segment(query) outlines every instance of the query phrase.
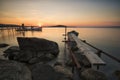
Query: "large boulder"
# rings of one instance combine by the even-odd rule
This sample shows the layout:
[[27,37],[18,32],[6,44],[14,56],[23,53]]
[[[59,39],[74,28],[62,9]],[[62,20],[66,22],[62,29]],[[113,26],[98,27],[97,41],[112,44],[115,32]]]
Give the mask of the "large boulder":
[[20,50],[18,46],[13,46],[9,47],[6,51],[5,49],[3,56],[4,54],[4,57],[8,57],[10,61],[11,60],[14,60],[17,55],[19,54]]
[[13,61],[3,60],[0,59],[0,80],[32,80],[31,77],[31,72],[24,64],[16,62],[17,61]]
[[5,59],[7,56],[9,60],[13,60],[23,62],[32,64],[40,62],[47,62],[54,59],[56,56],[55,56],[49,52],[45,51],[47,52],[43,51],[44,52],[40,51],[42,52],[37,52],[29,50],[20,50],[18,46],[13,46],[9,47],[6,51],[5,49],[3,56],[4,54]]
[[36,53],[29,51],[31,50],[27,50],[23,51],[25,50],[20,50],[18,56],[17,54],[14,58],[14,60],[22,62],[27,62],[34,57],[35,57],[34,54]]
[[9,47],[6,51],[5,49],[4,53],[8,53],[19,52],[20,50],[18,46],[13,46]]
[[25,37],[17,37],[18,43],[21,50],[29,50],[37,52],[42,52],[40,51],[44,52],[53,54],[53,55],[57,56],[59,52],[58,44],[55,42],[40,38],[36,38],[32,37],[31,38]]
[[34,38],[28,38],[18,37],[17,39],[19,44],[19,48],[18,46],[14,46],[10,47],[6,50],[4,52],[4,56],[9,58],[9,60],[14,60],[22,62],[24,62],[32,64],[40,62],[47,62],[54,59],[55,58],[56,58],[59,52],[58,44],[55,42],[44,39]]
[[84,80],[107,80],[107,78],[105,74],[99,71],[91,69],[92,68],[87,68],[89,69],[86,69],[81,72],[81,76],[83,79]]
[[71,70],[64,66],[62,66],[62,63],[61,65],[58,61],[56,64],[55,62],[54,68],[56,72],[64,74],[61,78],[63,78],[60,80],[72,80],[73,76],[72,72],[71,71]]
[[33,80],[63,80],[61,79],[62,75],[62,74],[57,73],[50,65],[42,64],[39,63],[32,65],[31,69],[32,75]]
[[120,70],[117,70],[113,73],[117,76],[118,80],[120,80]]

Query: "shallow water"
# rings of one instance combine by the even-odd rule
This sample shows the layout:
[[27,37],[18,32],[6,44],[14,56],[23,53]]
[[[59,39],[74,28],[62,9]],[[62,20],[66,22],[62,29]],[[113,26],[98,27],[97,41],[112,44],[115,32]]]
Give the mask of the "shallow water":
[[[120,58],[120,28],[68,28],[67,31],[76,30],[78,33],[79,31],[79,38],[86,40],[90,43],[106,52],[107,52],[112,55],[118,58]],[[48,39],[54,41],[58,43],[60,48],[60,52],[57,60],[59,61],[63,61],[64,57],[64,43],[62,42],[64,39],[64,35],[63,37],[64,32],[64,28],[43,28],[43,31],[41,32],[37,31],[39,32],[30,31],[24,32],[17,32],[14,30],[0,30],[0,43],[7,43],[11,45],[9,46],[18,45],[16,38],[17,37],[25,36],[26,37],[35,37]],[[108,76],[109,80],[117,80],[117,79],[114,74],[115,69],[116,70],[120,70],[120,63],[119,63],[104,55],[102,55],[102,59],[108,64],[104,66],[102,66],[100,67],[100,71],[103,71]],[[0,55],[2,55],[4,50],[7,48],[0,48]],[[0,56],[0,58],[3,58],[3,56]]]

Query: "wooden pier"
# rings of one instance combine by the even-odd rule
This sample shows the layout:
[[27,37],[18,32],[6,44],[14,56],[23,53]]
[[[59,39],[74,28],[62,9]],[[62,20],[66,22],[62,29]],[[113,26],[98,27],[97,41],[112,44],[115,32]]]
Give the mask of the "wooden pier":
[[79,50],[81,55],[83,55],[88,59],[92,66],[93,65],[97,65],[98,66],[107,64],[99,57],[99,56],[94,53],[96,52],[94,52],[83,43],[73,32],[69,32],[68,35],[68,40],[69,42],[74,41],[76,44],[76,46]]
[[[67,48],[69,52],[69,54],[71,57],[73,63],[72,70],[73,74],[76,74],[74,75],[78,77],[73,80],[82,80],[80,77],[81,73],[85,70],[89,69],[93,69],[93,65],[94,66],[98,67],[96,68],[99,69],[99,66],[104,66],[106,63],[96,54],[95,53],[95,52],[91,50],[88,46],[86,46],[84,42],[83,42],[77,37],[78,35],[78,33],[74,31],[70,31],[72,32],[68,32],[67,37],[68,35],[68,40],[64,42],[67,44]],[[95,74],[97,74],[102,77],[104,76],[98,74],[98,72],[99,74],[99,70],[97,73],[97,70]],[[95,77],[94,74],[93,76]]]
[[[98,70],[100,66],[105,66],[106,64],[107,63],[103,61],[101,57],[101,55],[102,53],[114,60],[118,62],[119,63],[120,63],[120,59],[117,58],[113,56],[108,53],[104,52],[105,51],[98,49],[100,48],[97,48],[84,40],[79,39],[78,36],[79,33],[75,31],[72,31],[67,33],[66,28],[65,29],[65,41],[62,41],[67,45],[66,49],[68,50],[68,54],[70,55],[73,65],[72,66],[72,71],[75,76],[72,77],[75,77],[75,78],[72,79],[74,80],[82,80],[81,76],[83,72],[88,70],[89,71],[90,68],[91,70],[90,72],[92,71],[93,73],[94,74],[89,73],[88,71],[87,76],[85,74],[85,78],[86,77],[88,77],[88,73],[91,77],[92,76],[90,80],[107,80],[107,78],[104,73],[102,73]],[[97,52],[97,53],[91,49],[92,48],[98,51]],[[98,67],[97,68],[97,70],[96,70],[94,66]],[[68,39],[66,39],[66,36],[68,36]],[[96,78],[96,75],[100,77]],[[88,80],[87,78],[85,79]],[[77,79],[76,77],[77,76]],[[105,79],[102,79],[103,78]]]

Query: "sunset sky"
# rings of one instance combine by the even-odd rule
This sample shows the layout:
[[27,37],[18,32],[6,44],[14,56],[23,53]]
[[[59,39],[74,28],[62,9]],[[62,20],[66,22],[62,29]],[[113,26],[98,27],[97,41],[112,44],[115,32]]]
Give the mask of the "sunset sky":
[[45,26],[50,25],[57,25],[62,24],[60,25],[77,26],[120,26],[120,0],[0,0],[0,23],[16,24],[20,24],[24,23],[26,25],[41,25]]

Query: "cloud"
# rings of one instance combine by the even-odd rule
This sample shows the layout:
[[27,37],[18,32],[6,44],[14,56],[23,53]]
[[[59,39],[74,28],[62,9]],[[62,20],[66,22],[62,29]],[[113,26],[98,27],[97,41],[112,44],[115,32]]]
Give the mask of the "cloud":
[[5,12],[0,12],[0,18],[15,18],[15,16],[11,16],[14,14],[10,15],[12,14]]

